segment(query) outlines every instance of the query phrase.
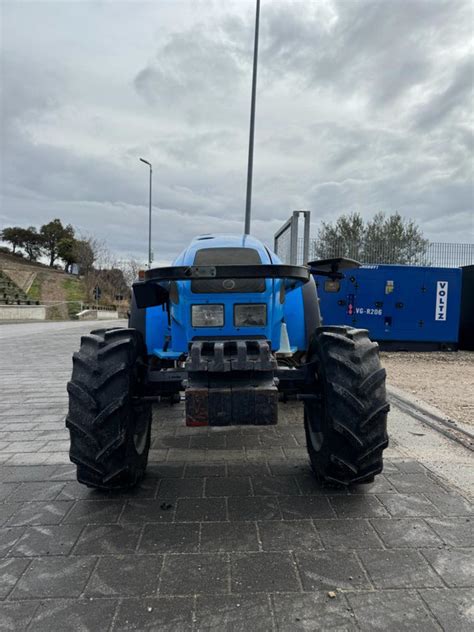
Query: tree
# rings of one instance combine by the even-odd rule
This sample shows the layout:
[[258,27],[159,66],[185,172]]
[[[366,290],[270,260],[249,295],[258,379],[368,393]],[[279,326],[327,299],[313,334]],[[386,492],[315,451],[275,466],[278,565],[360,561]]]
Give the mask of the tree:
[[6,242],[11,244],[12,248],[12,254],[15,254],[17,248],[21,247],[22,237],[22,231],[25,230],[20,227],[6,227],[1,233],[1,239]]
[[115,268],[111,268],[109,269],[105,269],[95,270],[94,275],[95,282],[94,287],[99,287],[101,291],[101,298],[103,302],[110,303],[114,303],[115,301],[127,299],[129,294],[129,288],[125,280],[122,270]]
[[20,229],[21,233],[21,242],[20,246],[25,250],[31,262],[32,261],[36,261],[41,254],[42,244],[42,240],[41,236],[37,231],[35,227],[31,226],[26,229]]
[[374,216],[373,220],[367,223],[364,248],[364,260],[379,263],[417,264],[422,262],[429,242],[424,238],[420,229],[413,220],[405,220],[398,212],[388,217],[380,211]]
[[57,248],[58,257],[64,261],[65,265],[65,271],[70,272],[72,265],[77,262],[76,240],[72,237],[65,237],[59,241]]
[[341,215],[334,224],[327,222],[323,222],[318,233],[318,242],[315,255],[321,259],[333,257],[343,256],[355,259],[359,259],[364,243],[364,223],[363,219],[359,213],[354,213],[347,215]]
[[128,260],[120,260],[116,265],[122,272],[126,283],[129,289],[138,278],[138,272],[146,267],[145,263],[140,263],[132,258]]
[[58,256],[58,247],[61,240],[68,238],[74,238],[74,228],[70,225],[64,227],[60,219],[55,219],[47,224],[41,226],[40,233],[43,243],[43,247],[50,260],[49,264],[52,268]]
[[93,266],[96,256],[93,246],[93,241],[90,237],[89,239],[83,239],[75,240],[74,247],[74,257],[79,269],[79,274],[86,276],[93,270]]
[[383,212],[379,212],[370,220],[365,223],[359,213],[355,213],[340,216],[334,224],[323,222],[319,231],[315,251],[315,256],[320,258],[347,257],[358,260],[364,263],[386,263],[413,264],[422,263],[429,242],[423,236],[421,230],[414,221],[405,219],[397,212],[387,217]]
[[83,235],[80,239],[76,240],[76,246],[75,250],[76,262],[79,267],[79,272],[83,277],[86,293],[89,299],[93,301],[95,288],[99,283],[100,272],[95,268],[112,268],[114,265],[114,259],[109,251],[105,242],[92,236]]

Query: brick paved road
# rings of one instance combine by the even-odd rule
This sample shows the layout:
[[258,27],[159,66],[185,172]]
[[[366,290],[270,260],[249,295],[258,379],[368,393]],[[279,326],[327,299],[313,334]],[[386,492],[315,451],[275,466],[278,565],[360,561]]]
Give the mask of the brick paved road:
[[[182,406],[156,408],[149,475],[136,491],[105,496],[78,485],[67,459],[67,436],[62,426],[66,405],[65,386],[71,367],[70,355],[88,324],[72,323],[60,325],[5,325],[0,328],[0,630],[216,630],[450,630],[474,629],[472,506],[463,494],[414,460],[397,443],[387,451],[386,469],[374,484],[345,493],[319,488],[308,469],[299,404],[282,405],[282,423],[275,428],[192,429],[184,427]],[[407,418],[394,409],[390,422],[394,432]]]

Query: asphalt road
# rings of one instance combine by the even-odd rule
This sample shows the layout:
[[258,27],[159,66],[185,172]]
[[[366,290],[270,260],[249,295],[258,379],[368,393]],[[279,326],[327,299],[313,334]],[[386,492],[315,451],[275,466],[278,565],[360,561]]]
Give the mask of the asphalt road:
[[277,428],[185,428],[182,406],[156,406],[149,474],[140,487],[129,493],[103,495],[78,485],[67,454],[69,440],[63,425],[67,402],[65,386],[71,371],[71,353],[78,347],[80,335],[90,330],[92,323],[45,323],[0,326],[0,630],[9,630],[297,630],[472,630],[474,626],[472,505],[467,496],[473,481],[472,454],[394,407],[389,416],[391,447],[386,451],[385,470],[372,484],[344,492],[318,487],[308,468],[299,403],[282,404]]

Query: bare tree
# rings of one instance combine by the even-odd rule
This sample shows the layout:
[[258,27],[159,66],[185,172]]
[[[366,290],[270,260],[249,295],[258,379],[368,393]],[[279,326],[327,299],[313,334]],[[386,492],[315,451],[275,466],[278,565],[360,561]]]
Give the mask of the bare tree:
[[121,260],[117,262],[117,266],[122,272],[126,283],[129,288],[137,280],[138,276],[139,270],[143,269],[147,266],[142,262],[138,262],[135,258],[131,258],[126,260]]
[[76,262],[79,268],[79,273],[83,278],[87,299],[91,301],[94,300],[94,290],[98,283],[97,268],[101,268],[106,260],[111,259],[110,252],[105,241],[99,239],[89,234],[81,234],[76,241],[74,253]]

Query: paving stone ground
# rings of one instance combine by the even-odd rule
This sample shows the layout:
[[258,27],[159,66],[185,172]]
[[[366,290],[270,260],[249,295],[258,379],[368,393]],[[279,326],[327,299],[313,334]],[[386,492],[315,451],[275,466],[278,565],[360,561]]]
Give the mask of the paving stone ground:
[[[74,467],[67,460],[68,437],[63,424],[67,404],[65,386],[71,370],[71,354],[90,325],[73,323],[66,325],[19,325],[0,328],[0,630],[169,630],[262,631],[289,630],[446,630],[456,632],[474,629],[473,506],[463,492],[399,450],[395,441],[388,451],[384,473],[372,484],[345,491],[318,487],[308,466],[299,403],[281,404],[279,425],[271,428],[185,428],[182,405],[155,407],[149,474],[138,488],[127,493],[102,494],[76,484]],[[392,410],[390,424],[401,423],[400,413]]]

